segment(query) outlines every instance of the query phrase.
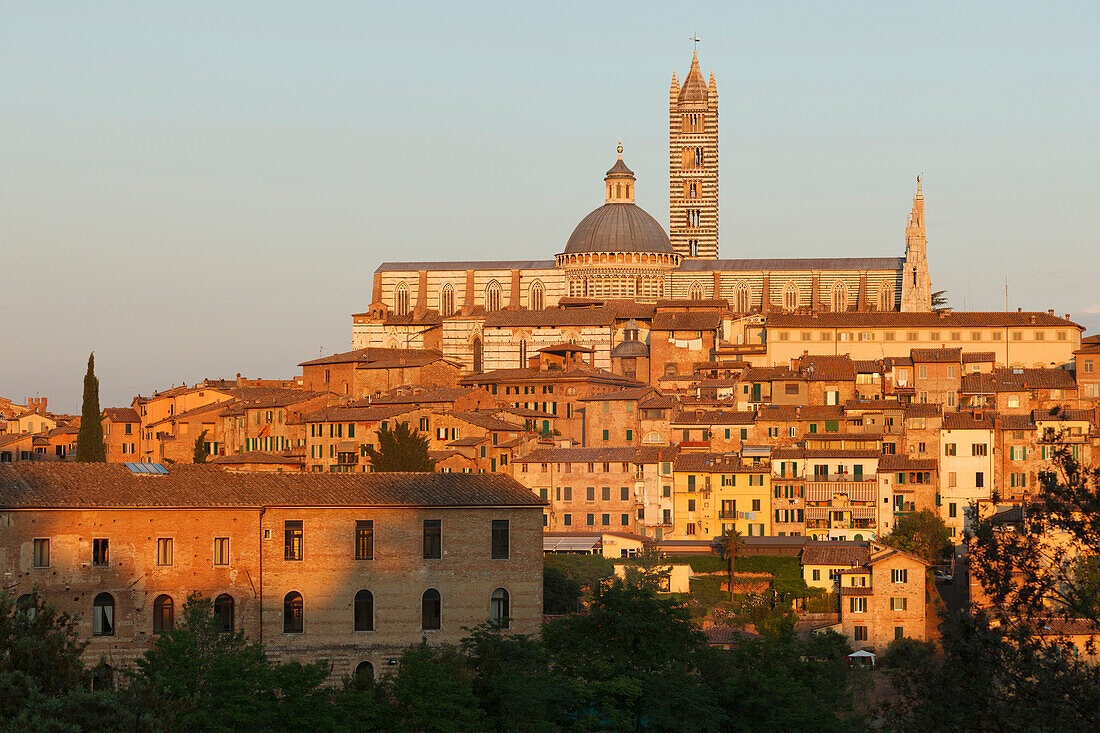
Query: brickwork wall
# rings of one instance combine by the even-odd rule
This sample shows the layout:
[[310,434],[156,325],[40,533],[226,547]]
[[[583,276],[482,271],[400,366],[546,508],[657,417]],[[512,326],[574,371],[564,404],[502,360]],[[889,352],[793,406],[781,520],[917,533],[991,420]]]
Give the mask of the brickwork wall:
[[[0,511],[0,564],[16,597],[36,587],[63,611],[80,615],[79,634],[91,642],[84,656],[91,665],[104,658],[115,667],[128,664],[154,642],[153,603],[161,593],[172,597],[177,621],[187,596],[194,591],[212,597],[228,592],[235,600],[235,626],[265,645],[274,660],[334,660],[333,677],[351,674],[359,661],[371,661],[377,671],[404,647],[426,637],[432,643],[456,643],[466,634],[463,630],[488,619],[490,594],[500,586],[509,591],[513,632],[537,633],[542,613],[541,509],[268,508],[262,515],[257,509],[176,510]],[[114,598],[115,635],[92,637],[92,609],[95,596],[108,591]],[[354,632],[353,598],[361,588],[374,593],[376,632]],[[283,599],[290,590],[303,594],[304,634],[283,634]],[[442,596],[442,627],[438,632],[421,630],[421,594],[434,587]],[[354,527],[359,519],[375,520],[375,560],[354,560]],[[423,519],[442,519],[443,558],[423,560]],[[303,561],[284,559],[284,523],[288,518],[304,522]],[[510,520],[510,557],[491,559],[491,520]],[[34,538],[50,538],[50,568],[32,568]],[[110,539],[109,566],[92,568],[92,539]],[[213,540],[222,536],[230,538],[230,565],[213,566]],[[157,566],[157,539],[173,539],[173,565]]]

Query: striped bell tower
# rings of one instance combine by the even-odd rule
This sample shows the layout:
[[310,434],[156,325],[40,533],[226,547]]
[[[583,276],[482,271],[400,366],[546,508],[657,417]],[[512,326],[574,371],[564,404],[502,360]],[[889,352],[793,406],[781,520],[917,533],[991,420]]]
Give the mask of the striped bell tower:
[[696,50],[689,71],[681,87],[674,72],[672,79],[669,106],[670,146],[670,239],[675,252],[685,258],[718,259],[718,99],[716,78],[712,70],[708,84],[701,73]]

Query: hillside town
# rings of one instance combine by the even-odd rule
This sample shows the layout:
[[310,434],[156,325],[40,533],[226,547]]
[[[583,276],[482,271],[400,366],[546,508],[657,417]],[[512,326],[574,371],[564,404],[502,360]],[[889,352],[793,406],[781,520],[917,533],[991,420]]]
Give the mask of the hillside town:
[[[49,396],[0,396],[0,556],[7,594],[29,604],[34,593],[75,618],[84,662],[113,672],[131,668],[179,623],[194,592],[209,598],[220,629],[258,640],[273,663],[326,661],[324,680],[398,674],[406,648],[460,643],[483,621],[528,636],[568,610],[552,607],[545,569],[601,562],[621,579],[658,568],[657,593],[686,603],[708,646],[723,651],[768,635],[772,621],[749,608],[765,597],[803,640],[829,632],[847,640],[849,666],[884,656],[898,640],[939,642],[946,615],[965,607],[994,609],[1005,600],[983,587],[974,537],[991,517],[1002,528],[1019,527],[1058,460],[1100,464],[1100,337],[1056,310],[963,311],[933,285],[931,263],[948,259],[926,235],[924,182],[917,178],[908,212],[898,206],[900,256],[721,260],[718,241],[718,81],[703,74],[697,53],[682,80],[674,73],[669,98],[669,230],[635,203],[635,185],[657,185],[654,172],[635,177],[620,144],[602,183],[589,174],[594,207],[551,258],[510,261],[382,262],[360,312],[347,314],[349,350],[287,364],[280,374],[200,378],[153,374],[161,388],[97,410],[104,460],[78,461],[78,440],[90,417],[51,411]],[[383,443],[401,425],[423,443],[432,472],[376,471]],[[940,524],[947,540],[931,555],[894,541],[900,528],[917,519]],[[1066,622],[1050,634],[1092,660],[1091,626]]]

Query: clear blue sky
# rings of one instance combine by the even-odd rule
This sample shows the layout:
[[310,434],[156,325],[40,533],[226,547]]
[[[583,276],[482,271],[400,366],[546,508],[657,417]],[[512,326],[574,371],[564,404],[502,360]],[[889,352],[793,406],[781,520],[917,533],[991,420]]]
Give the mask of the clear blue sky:
[[291,377],[302,360],[350,347],[350,314],[368,307],[374,267],[386,259],[550,257],[561,249],[575,223],[602,201],[601,179],[621,135],[643,207],[667,224],[667,95],[672,72],[686,73],[696,32],[704,71],[716,70],[720,95],[722,256],[900,255],[916,173],[924,173],[932,278],[958,308],[1003,310],[1006,274],[1012,307],[1069,312],[1092,331],[1100,325],[1100,249],[1093,216],[1100,198],[1100,3],[1007,3],[522,3],[6,2],[0,6],[0,396],[48,395],[53,409],[77,411],[86,354],[95,349],[104,405],[127,405],[131,396],[210,376]]

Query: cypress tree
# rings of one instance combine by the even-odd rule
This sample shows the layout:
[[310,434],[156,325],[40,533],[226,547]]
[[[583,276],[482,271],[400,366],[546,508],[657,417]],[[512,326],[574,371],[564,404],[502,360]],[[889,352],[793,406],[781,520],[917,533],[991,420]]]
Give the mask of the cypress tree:
[[106,458],[99,404],[99,383],[94,373],[94,351],[89,357],[87,370],[84,380],[83,401],[81,423],[77,439],[76,458],[77,462],[106,462]]

